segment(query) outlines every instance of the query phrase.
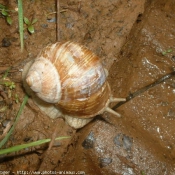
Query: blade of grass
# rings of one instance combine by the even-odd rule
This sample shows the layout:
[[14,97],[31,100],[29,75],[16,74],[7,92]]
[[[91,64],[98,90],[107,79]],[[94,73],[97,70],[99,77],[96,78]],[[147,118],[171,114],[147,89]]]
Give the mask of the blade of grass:
[[24,99],[17,114],[15,121],[13,125],[10,130],[5,137],[0,143],[0,148],[7,142],[10,136],[14,129],[21,114],[23,110],[26,103],[27,103],[28,98],[27,94],[24,98]]
[[21,51],[23,51],[24,47],[24,38],[23,29],[24,31],[23,22],[23,11],[22,0],[18,0],[18,14],[19,28],[20,37]]
[[[51,139],[42,139],[44,140],[40,140],[33,142],[29,143],[15,146],[5,149],[0,150],[0,155],[9,153],[21,150],[22,149],[27,148],[33,146],[37,146],[41,144],[46,143],[51,141]],[[59,137],[54,140],[60,140],[70,138],[70,136],[61,136],[63,137]]]

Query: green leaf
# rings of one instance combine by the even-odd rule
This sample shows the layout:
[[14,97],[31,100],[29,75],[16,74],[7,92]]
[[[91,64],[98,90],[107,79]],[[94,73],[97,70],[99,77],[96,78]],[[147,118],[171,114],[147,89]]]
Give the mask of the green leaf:
[[163,54],[161,55],[166,55],[168,53],[165,51],[161,53]]
[[12,24],[12,20],[10,16],[7,16],[6,19],[7,22],[10,26]]
[[172,49],[170,49],[166,51],[169,53],[172,52]]
[[146,175],[144,171],[141,171],[141,175]]
[[35,24],[37,21],[37,19],[33,19],[31,24]]
[[15,94],[15,102],[18,103],[19,103],[19,101],[18,94]]
[[30,22],[28,18],[24,17],[24,20],[25,24],[30,25]]
[[29,25],[28,27],[28,31],[32,34],[35,32],[34,27],[33,25]]
[[4,5],[0,4],[0,9],[4,9],[6,7]]
[[9,85],[9,88],[12,89],[10,90],[15,89],[15,87],[16,87],[14,82],[10,82],[12,83]]
[[2,12],[1,12],[3,16],[8,16],[8,12],[4,9],[2,9]]
[[4,80],[0,81],[1,86],[2,85],[6,85],[5,86],[10,88],[11,90],[15,88],[16,87],[14,82],[6,80]]

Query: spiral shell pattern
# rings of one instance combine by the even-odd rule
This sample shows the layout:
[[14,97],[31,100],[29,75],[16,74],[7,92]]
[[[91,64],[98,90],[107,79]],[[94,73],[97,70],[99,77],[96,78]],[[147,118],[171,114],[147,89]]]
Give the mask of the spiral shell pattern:
[[[81,124],[83,127],[86,123],[86,119],[89,123],[92,117],[107,111],[115,115],[120,116],[119,114],[108,107],[110,102],[122,101],[126,99],[112,98],[111,93],[110,86],[106,80],[107,74],[102,64],[100,59],[95,54],[85,47],[73,42],[59,42],[46,46],[39,54],[32,64],[27,73],[25,80],[26,83],[30,88],[39,98],[47,103],[51,103],[55,105],[61,112],[65,117],[69,124],[71,123],[75,123],[77,119],[83,119],[82,121],[78,120],[79,124],[73,128],[79,128]],[[49,109],[51,109],[49,105]]]

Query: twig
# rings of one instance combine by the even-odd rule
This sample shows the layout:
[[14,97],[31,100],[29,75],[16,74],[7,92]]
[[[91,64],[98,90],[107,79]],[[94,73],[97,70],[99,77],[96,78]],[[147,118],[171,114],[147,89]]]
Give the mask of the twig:
[[60,9],[59,0],[57,0],[57,41],[60,41]]
[[132,99],[138,96],[146,91],[151,88],[159,84],[172,77],[175,76],[175,71],[174,71],[170,73],[165,75],[161,78],[150,84],[146,86],[135,92],[130,94],[126,97],[126,101],[122,102],[120,102],[113,107],[112,109],[114,109],[114,110],[121,106],[122,105],[126,103]]
[[6,127],[3,131],[3,133],[4,134],[0,135],[0,140],[2,140],[6,135],[9,131],[14,122],[12,122],[12,121],[8,123]]
[[58,132],[58,127],[55,127],[55,129],[52,135],[51,142],[50,140],[49,146],[47,151],[51,150],[51,149],[54,144],[56,136]]

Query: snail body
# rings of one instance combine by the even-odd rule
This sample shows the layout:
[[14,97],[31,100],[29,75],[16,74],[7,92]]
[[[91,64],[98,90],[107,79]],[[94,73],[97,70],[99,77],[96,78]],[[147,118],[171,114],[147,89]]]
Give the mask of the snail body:
[[[111,90],[109,85],[106,79],[107,75],[106,71],[103,67],[99,58],[95,54],[85,47],[73,42],[65,42],[61,43],[59,42],[57,43],[48,45],[42,50],[34,61],[28,66],[24,69],[23,78],[25,89],[30,89],[31,93],[39,98],[37,103],[43,103],[50,108],[56,108],[54,113],[61,113],[64,117],[68,123],[70,125],[75,128],[79,128],[83,127],[86,123],[90,122],[95,116],[101,114],[106,111],[110,112],[117,116],[121,115],[109,108],[109,103],[118,101],[122,101],[126,99],[120,98],[113,98],[111,94]],[[47,111],[49,116],[53,118]]]

